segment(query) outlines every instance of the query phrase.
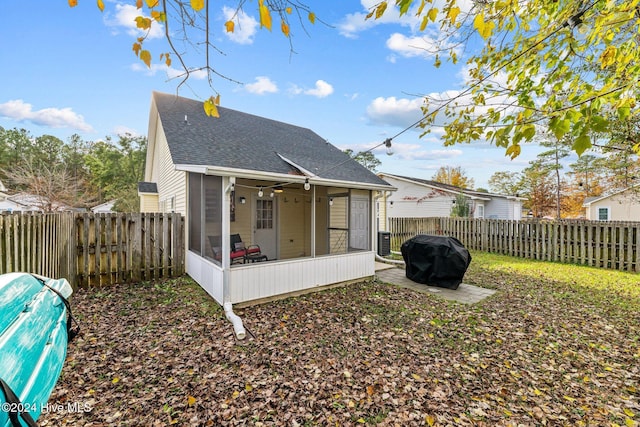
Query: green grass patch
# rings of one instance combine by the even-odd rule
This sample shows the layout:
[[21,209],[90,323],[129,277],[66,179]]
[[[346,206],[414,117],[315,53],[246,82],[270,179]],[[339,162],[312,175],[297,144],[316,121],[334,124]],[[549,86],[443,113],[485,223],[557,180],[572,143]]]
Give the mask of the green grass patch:
[[508,256],[478,252],[474,252],[472,262],[487,270],[499,271],[513,273],[556,281],[596,290],[614,291],[620,293],[624,293],[633,298],[640,298],[640,274],[572,264],[566,264],[517,258]]

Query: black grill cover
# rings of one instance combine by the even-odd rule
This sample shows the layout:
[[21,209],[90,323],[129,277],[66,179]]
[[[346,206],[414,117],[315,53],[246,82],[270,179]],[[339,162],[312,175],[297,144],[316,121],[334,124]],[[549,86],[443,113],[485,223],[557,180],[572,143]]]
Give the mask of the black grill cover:
[[433,235],[417,235],[402,244],[401,251],[406,267],[406,277],[416,282],[451,289],[457,289],[471,261],[471,255],[461,242],[453,237]]

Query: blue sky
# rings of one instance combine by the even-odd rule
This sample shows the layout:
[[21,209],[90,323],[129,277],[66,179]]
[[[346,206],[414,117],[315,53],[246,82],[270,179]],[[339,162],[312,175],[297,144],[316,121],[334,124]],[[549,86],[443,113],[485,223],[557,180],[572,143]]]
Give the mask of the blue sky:
[[[340,148],[350,148],[357,152],[374,146],[402,131],[420,118],[421,95],[458,91],[462,88],[464,60],[455,66],[444,62],[439,69],[433,67],[433,57],[420,47],[428,45],[428,38],[417,32],[417,22],[409,16],[401,19],[391,10],[379,21],[365,21],[364,17],[375,1],[310,2],[309,6],[325,24],[305,25],[306,33],[297,25],[292,25],[292,49],[275,20],[273,31],[261,30],[257,21],[257,0],[249,0],[234,34],[226,33],[224,24],[237,1],[212,1],[211,19],[214,44],[222,53],[213,52],[211,61],[216,71],[240,83],[216,77],[212,87],[221,94],[222,106],[309,128]],[[160,63],[158,55],[168,49],[163,37],[150,38],[145,44],[155,55],[151,70],[137,59],[130,48],[137,36],[133,23],[136,12],[132,1],[105,1],[105,10],[101,14],[94,1],[79,0],[78,7],[70,8],[65,0],[40,0],[33,2],[4,2],[0,8],[0,82],[0,125],[6,129],[25,128],[35,136],[50,134],[65,140],[76,132],[86,140],[96,140],[126,132],[146,136],[151,91],[175,93],[180,79],[172,78],[179,70],[175,59],[171,70]],[[386,156],[384,147],[373,151],[382,162],[379,171],[429,179],[440,166],[461,166],[478,187],[488,187],[487,180],[496,171],[521,171],[540,150],[533,145],[523,147],[523,154],[513,161],[504,156],[504,150],[483,142],[445,147],[440,140],[441,129],[434,128],[432,133],[420,138],[421,130],[409,130],[393,140],[394,155]],[[215,93],[206,80],[196,74],[178,90],[181,96],[203,100]],[[185,58],[191,65],[202,65],[200,51],[190,49]]]

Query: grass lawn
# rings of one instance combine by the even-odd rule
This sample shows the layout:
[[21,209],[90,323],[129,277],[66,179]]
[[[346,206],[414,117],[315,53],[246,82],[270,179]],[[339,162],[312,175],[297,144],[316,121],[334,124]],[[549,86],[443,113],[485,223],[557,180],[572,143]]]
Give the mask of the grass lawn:
[[238,342],[221,309],[189,278],[76,292],[72,304],[84,334],[70,344],[64,371],[50,399],[52,410],[39,417],[41,425],[252,425],[326,425],[531,426],[536,425],[637,426],[640,419],[640,275],[475,253],[464,282],[499,289],[495,295],[475,305],[462,305],[378,282],[366,282],[236,311],[254,337]]

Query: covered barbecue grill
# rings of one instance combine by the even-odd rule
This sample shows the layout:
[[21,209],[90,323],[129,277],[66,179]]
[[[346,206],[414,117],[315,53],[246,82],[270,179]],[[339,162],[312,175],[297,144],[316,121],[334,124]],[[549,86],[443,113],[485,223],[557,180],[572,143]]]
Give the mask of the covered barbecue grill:
[[434,235],[417,235],[402,244],[401,251],[406,267],[406,277],[416,282],[451,289],[457,289],[471,261],[471,256],[469,252],[460,241],[453,237]]

